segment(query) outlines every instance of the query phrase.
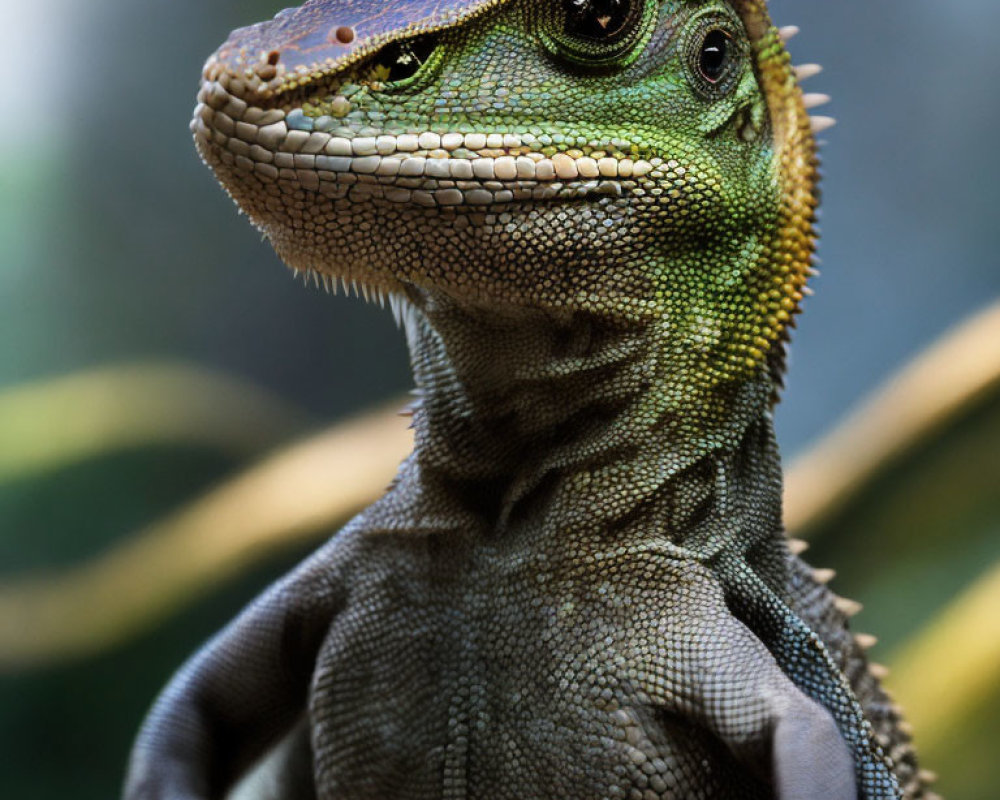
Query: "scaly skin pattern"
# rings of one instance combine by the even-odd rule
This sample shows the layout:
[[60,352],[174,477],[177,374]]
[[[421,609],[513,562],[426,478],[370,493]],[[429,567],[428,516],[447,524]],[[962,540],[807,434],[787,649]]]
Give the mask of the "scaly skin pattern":
[[268,752],[267,766],[238,796],[297,798],[710,798],[836,800],[929,797],[901,722],[848,628],[850,608],[790,551],[781,523],[781,470],[772,423],[788,326],[802,298],[813,252],[816,164],[810,118],[784,45],[761,0],[316,0],[234,34],[206,64],[192,129],[200,155],[289,266],[329,285],[339,281],[390,299],[405,329],[421,398],[413,414],[417,445],[386,495],[252,605],[183,667],[152,710],[134,750],[125,795],[129,798],[221,798]]

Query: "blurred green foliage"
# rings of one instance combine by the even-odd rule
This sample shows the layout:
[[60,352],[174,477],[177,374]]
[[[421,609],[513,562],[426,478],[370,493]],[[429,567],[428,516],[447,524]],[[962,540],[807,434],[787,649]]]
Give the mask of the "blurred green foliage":
[[[899,654],[905,644],[921,635],[922,629],[977,580],[1000,567],[1000,388],[988,399],[933,439],[921,443],[901,462],[886,471],[815,529],[803,531],[813,544],[806,556],[811,563],[840,565],[834,588],[841,594],[864,603],[865,610],[857,619],[857,628],[878,634],[879,642],[870,654],[875,659],[901,668]],[[943,695],[925,691],[899,698],[906,710],[908,701],[921,707],[958,704],[958,716],[940,721],[930,712],[910,715],[916,729],[916,744],[924,765],[940,774],[939,792],[948,799],[985,800],[995,797],[1000,771],[995,755],[1000,736],[1000,663],[988,664],[990,692],[976,695],[970,708],[957,699],[966,687],[946,685]],[[967,657],[963,649],[933,653],[920,665],[905,664],[909,673],[918,668],[929,675]],[[1000,599],[998,594],[992,611],[982,618],[976,637],[996,636]],[[920,724],[927,715],[937,724],[931,729],[921,729]],[[886,684],[894,688],[892,672]]]

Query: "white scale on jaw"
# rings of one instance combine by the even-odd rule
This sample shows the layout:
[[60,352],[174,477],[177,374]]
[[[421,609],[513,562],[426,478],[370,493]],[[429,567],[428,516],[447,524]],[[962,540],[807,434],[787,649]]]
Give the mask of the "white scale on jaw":
[[415,202],[430,205],[484,205],[528,197],[580,196],[595,192],[618,196],[622,191],[620,181],[646,176],[662,166],[673,170],[680,165],[658,159],[631,159],[609,145],[597,159],[574,149],[548,156],[536,150],[547,146],[531,134],[456,132],[343,137],[324,131],[306,130],[282,110],[252,108],[215,81],[203,84],[191,129],[204,143],[215,142],[220,161],[271,180],[292,180],[317,191],[327,185],[331,194],[344,195],[350,190],[399,202]]

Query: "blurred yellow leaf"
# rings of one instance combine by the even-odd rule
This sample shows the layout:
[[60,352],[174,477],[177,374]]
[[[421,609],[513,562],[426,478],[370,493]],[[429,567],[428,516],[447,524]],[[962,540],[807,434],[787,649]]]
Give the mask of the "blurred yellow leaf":
[[996,564],[991,571],[942,612],[917,636],[894,655],[888,685],[905,705],[908,719],[920,733],[920,747],[930,757],[945,746],[950,733],[958,728],[962,717],[1000,685],[1000,564]]
[[178,607],[193,601],[214,586],[297,539],[316,537],[384,493],[395,468],[413,446],[405,421],[388,409],[351,421],[284,449],[167,518],[149,526],[103,556],[58,575],[16,579],[0,585],[0,670],[11,670],[99,652],[151,626]]
[[1000,305],[995,305],[968,320],[899,372],[824,438],[791,465],[785,480],[785,521],[787,529],[798,532],[815,528],[831,513],[843,505],[878,474],[915,447],[988,398],[1000,395]]
[[306,429],[307,415],[250,383],[188,364],[156,362],[105,367],[63,377],[40,380],[0,391],[0,482],[26,478],[93,457],[104,452],[131,447],[164,444],[195,444],[250,454],[272,446]]

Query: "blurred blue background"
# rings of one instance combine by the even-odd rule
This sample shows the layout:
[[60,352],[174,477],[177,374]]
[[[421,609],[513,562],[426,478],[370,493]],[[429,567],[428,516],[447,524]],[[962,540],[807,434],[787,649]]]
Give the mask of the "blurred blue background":
[[[272,15],[281,5],[261,0],[39,0],[5,1],[0,98],[8,112],[0,132],[0,391],[27,381],[126,360],[179,359],[240,376],[273,392],[317,420],[329,420],[407,389],[409,378],[403,339],[385,311],[301,287],[248,226],[196,157],[187,129],[201,64],[232,28]],[[807,89],[831,94],[839,126],[825,134],[821,271],[794,340],[788,388],[777,419],[785,453],[799,452],[888,374],[966,315],[1000,298],[996,219],[1000,204],[1000,107],[999,4],[988,0],[839,0],[772,0],[775,22],[802,26],[790,47],[796,62],[821,62],[826,70]],[[225,587],[208,608],[180,615],[157,634],[86,662],[0,679],[0,797],[107,798],[117,792],[129,740],[154,692],[188,651],[302,552]],[[168,452],[125,452],[37,481],[0,486],[0,577],[85,558],[241,466],[240,458],[181,448]]]

